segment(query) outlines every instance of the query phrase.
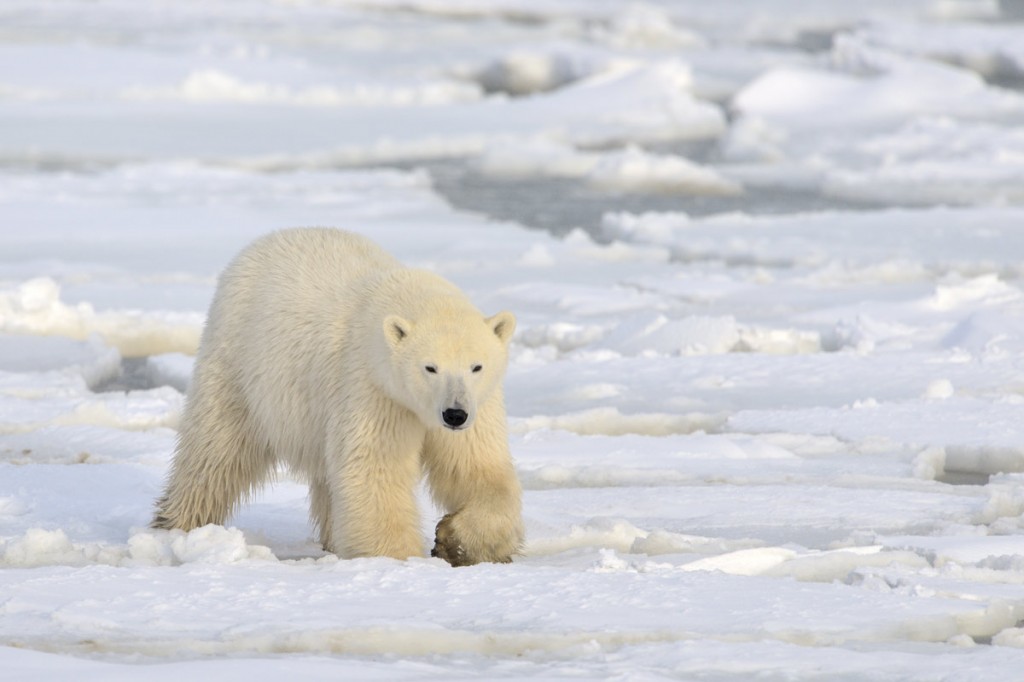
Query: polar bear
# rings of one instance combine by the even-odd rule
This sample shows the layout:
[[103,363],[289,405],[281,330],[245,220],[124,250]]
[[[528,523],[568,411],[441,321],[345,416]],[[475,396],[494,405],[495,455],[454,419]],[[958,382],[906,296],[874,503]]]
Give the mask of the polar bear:
[[382,556],[404,559],[425,554],[415,493],[424,471],[435,502],[447,513],[437,526],[433,553],[454,565],[509,561],[522,545],[521,492],[509,452],[502,385],[515,318],[507,311],[485,318],[456,286],[431,272],[406,267],[367,238],[335,229],[303,228],[279,231],[261,238],[240,253],[221,275],[202,337],[165,494],[158,501],[152,527],[190,529],[210,523],[222,524],[235,508],[282,463],[309,482],[311,515],[324,548],[344,558]]

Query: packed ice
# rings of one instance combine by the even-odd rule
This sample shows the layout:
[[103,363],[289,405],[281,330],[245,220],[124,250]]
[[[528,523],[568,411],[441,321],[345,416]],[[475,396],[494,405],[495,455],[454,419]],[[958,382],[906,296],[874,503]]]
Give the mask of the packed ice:
[[[519,678],[849,680],[1009,680],[1024,664],[1024,10],[1013,0],[915,0],[903,2],[508,0],[237,1],[7,0],[0,13],[0,678],[102,680]],[[513,454],[523,487],[527,545],[511,564],[454,568],[425,554],[440,512],[421,494],[424,558],[339,560],[315,542],[305,484],[284,469],[225,525],[162,532],[147,527],[168,469],[207,309],[220,271],[243,245],[272,230],[299,225],[335,226],[368,235],[404,261],[451,278],[487,313],[510,309],[519,318],[505,387]]]

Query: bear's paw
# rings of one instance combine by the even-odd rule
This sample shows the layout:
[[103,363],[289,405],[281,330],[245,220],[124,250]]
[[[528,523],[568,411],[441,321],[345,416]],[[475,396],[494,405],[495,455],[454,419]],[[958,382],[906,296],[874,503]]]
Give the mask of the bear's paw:
[[460,519],[458,513],[449,513],[444,516],[436,526],[435,535],[435,543],[430,556],[443,559],[454,567],[468,566],[483,562],[504,563],[511,563],[511,549],[507,553],[491,545],[482,545],[468,549],[458,528]]

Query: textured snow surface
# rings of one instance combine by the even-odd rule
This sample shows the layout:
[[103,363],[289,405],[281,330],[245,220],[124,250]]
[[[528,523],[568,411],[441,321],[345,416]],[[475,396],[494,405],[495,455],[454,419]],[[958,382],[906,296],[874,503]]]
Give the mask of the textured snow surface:
[[[0,13],[0,680],[389,679],[1001,680],[1024,668],[1024,29],[1017,3],[974,0],[823,2],[777,0],[617,2],[613,0],[383,0],[360,2],[7,0]],[[462,286],[483,311],[512,310],[519,318],[506,385],[512,448],[523,487],[527,545],[513,563],[453,569],[435,558],[341,560],[322,551],[307,520],[307,487],[284,471],[223,526],[168,532],[146,528],[166,474],[207,308],[220,270],[243,245],[272,229],[327,224],[367,234],[410,264],[437,271]],[[422,492],[424,548],[441,513]]]

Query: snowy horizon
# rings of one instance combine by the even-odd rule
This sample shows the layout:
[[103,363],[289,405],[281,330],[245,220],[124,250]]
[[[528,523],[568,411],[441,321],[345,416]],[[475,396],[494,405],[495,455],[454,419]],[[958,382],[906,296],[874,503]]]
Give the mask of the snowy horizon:
[[[0,678],[13,680],[258,679],[393,679],[464,678],[764,680],[1005,680],[1024,663],[1024,13],[1010,0],[805,1],[591,0],[183,0],[8,0],[0,11]],[[169,465],[199,338],[218,274],[239,250],[263,233],[292,226],[332,226],[366,234],[406,263],[449,277],[487,314],[510,309],[519,319],[505,385],[513,454],[523,489],[527,544],[512,564],[452,568],[437,558],[342,560],[321,551],[307,516],[307,486],[284,470],[223,526],[168,532],[146,528]],[[424,492],[420,499],[425,553],[440,515]]]

